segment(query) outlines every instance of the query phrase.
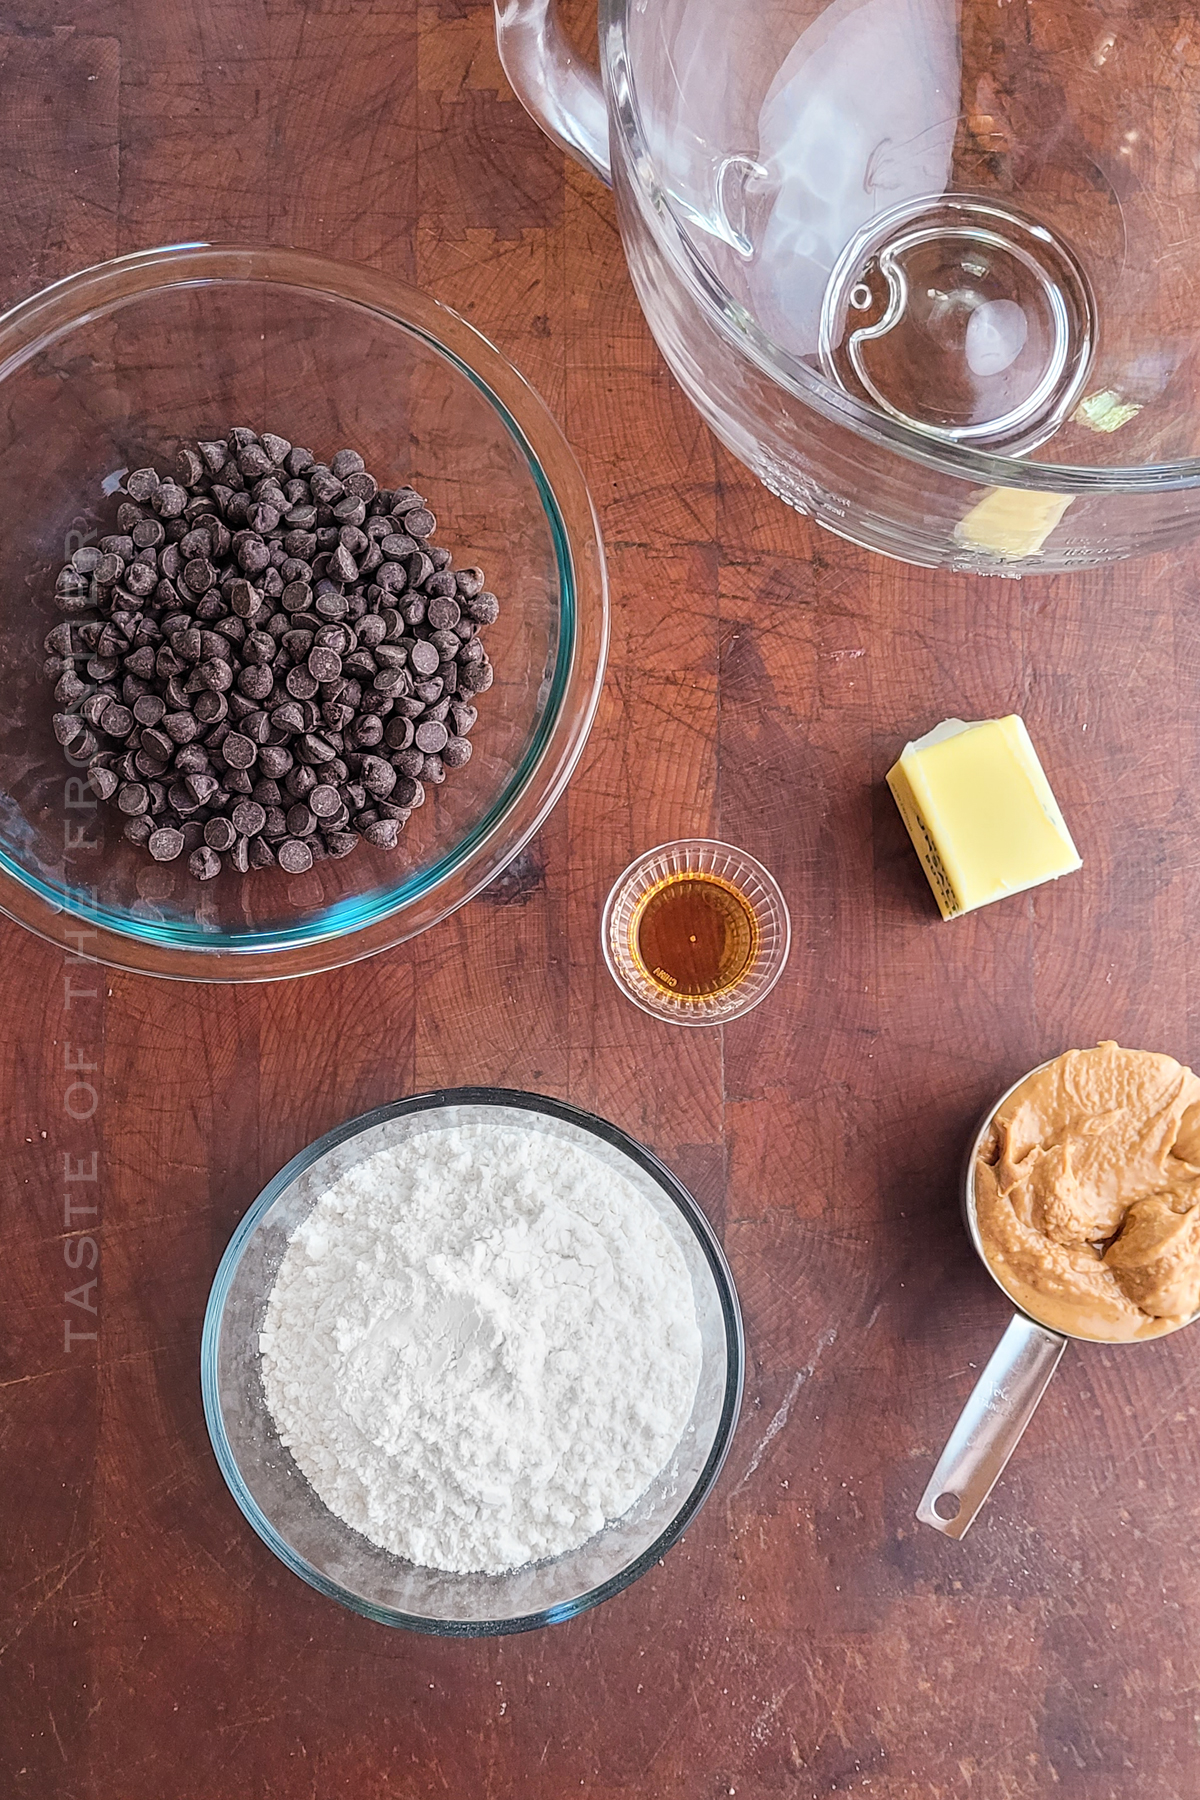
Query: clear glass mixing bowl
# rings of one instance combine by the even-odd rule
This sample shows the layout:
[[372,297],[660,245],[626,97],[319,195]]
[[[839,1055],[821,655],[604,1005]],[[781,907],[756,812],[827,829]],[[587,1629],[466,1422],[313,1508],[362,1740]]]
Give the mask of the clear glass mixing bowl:
[[672,370],[720,439],[784,499],[845,537],[910,562],[1008,574],[1091,565],[1174,544],[1192,535],[1200,518],[1200,260],[1200,37],[1186,8],[1151,0],[599,0],[603,90],[564,40],[551,0],[495,0],[500,54],[518,95],[551,136],[614,186],[627,262],[649,323]]
[[[693,1198],[656,1157],[615,1126],[559,1101],[527,1093],[488,1088],[459,1088],[401,1100],[343,1124],[304,1150],[275,1177],[243,1218],[218,1268],[207,1308],[201,1346],[201,1380],[206,1420],[221,1473],[250,1524],[285,1565],[319,1591],[379,1623],[458,1637],[509,1633],[566,1620],[621,1591],[662,1558],[694,1518],[718,1478],[736,1427],[744,1376],[744,1338],[733,1278],[714,1233]],[[701,1370],[692,1413],[671,1460],[633,1507],[574,1551],[500,1575],[451,1574],[415,1565],[373,1544],[328,1511],[281,1442],[263,1396],[259,1339],[270,1293],[290,1237],[332,1181],[366,1158],[427,1132],[494,1119],[544,1133],[555,1142],[574,1143],[633,1183],[672,1235],[691,1277],[701,1341]]]
[[[289,250],[184,245],[146,252],[80,272],[0,317],[0,488],[6,499],[0,559],[0,910],[72,952],[150,974],[223,981],[275,978],[334,967],[398,943],[434,923],[485,885],[536,831],[573,771],[595,712],[607,648],[607,593],[598,526],[578,464],[542,402],[496,350],[453,312],[384,275]],[[41,673],[57,570],[72,551],[112,527],[112,494],[123,471],[150,463],[168,469],[180,440],[213,437],[240,423],[275,431],[325,457],[344,445],[358,449],[383,485],[415,484],[439,518],[438,537],[460,566],[482,565],[503,609],[486,637],[497,679],[480,703],[472,760],[429,794],[392,853],[361,843],[347,859],[320,861],[301,877],[274,868],[197,883],[182,862],[159,865],[121,836],[121,814],[94,804],[52,734],[52,685]]]

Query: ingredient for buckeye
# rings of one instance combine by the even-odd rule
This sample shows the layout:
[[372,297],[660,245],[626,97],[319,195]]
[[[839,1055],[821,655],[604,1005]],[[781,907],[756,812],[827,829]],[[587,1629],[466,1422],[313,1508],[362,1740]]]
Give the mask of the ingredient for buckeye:
[[688,1268],[665,1225],[632,1183],[582,1147],[525,1127],[480,1122],[442,1127],[368,1158],[334,1181],[289,1241],[271,1293],[260,1338],[264,1395],[282,1441],[329,1511],[377,1545],[424,1566],[455,1572],[498,1573],[572,1550],[628,1511],[670,1461],[691,1414],[701,1367],[701,1340]]
[[1075,871],[1083,865],[1023,722],[1017,715],[973,723],[951,718],[906,747],[886,779],[945,920]]
[[1161,1335],[1189,1322],[1200,1309],[1200,1078],[1170,1057],[1104,1043],[1090,1050],[1071,1050],[1031,1074],[1004,1102],[992,1121],[974,1169],[976,1216],[986,1261],[1001,1284],[1027,1313],[1052,1328],[1113,1342]]
[[733,884],[706,872],[669,875],[640,901],[630,928],[630,938],[640,965],[652,982],[670,994],[695,999],[731,992],[750,970],[757,948],[759,931],[754,909]]
[[601,940],[607,966],[621,990],[643,1010],[664,1021],[692,1026],[723,1023],[747,1013],[771,991],[787,962],[791,927],[783,895],[770,873],[746,852],[716,840],[694,839],[662,845],[642,855],[622,873],[609,894],[602,913]]
[[226,437],[181,447],[173,477],[147,467],[128,473],[112,533],[76,551],[56,579],[56,602],[68,618],[47,634],[45,674],[55,680],[54,732],[73,764],[86,765],[93,789],[125,815],[124,835],[162,863],[184,856],[197,879],[273,866],[301,874],[320,858],[347,856],[360,840],[390,850],[427,789],[470,761],[477,697],[492,685],[493,672],[479,633],[499,615],[480,568],[454,569],[450,551],[431,542],[437,521],[415,489],[381,489],[357,452],[342,448],[326,464],[279,435],[235,426]]

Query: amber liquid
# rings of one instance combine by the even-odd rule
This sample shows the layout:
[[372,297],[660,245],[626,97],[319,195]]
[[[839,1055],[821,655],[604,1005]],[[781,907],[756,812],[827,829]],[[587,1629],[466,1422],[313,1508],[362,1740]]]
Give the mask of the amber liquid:
[[668,877],[650,890],[637,907],[630,925],[631,946],[635,959],[651,982],[664,993],[695,1000],[726,994],[744,979],[755,962],[759,945],[759,929],[751,903],[731,884],[709,873],[689,872]]

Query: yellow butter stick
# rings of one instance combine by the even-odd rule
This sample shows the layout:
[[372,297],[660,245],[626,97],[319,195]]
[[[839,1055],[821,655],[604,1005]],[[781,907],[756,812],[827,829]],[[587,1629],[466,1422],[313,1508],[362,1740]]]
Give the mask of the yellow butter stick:
[[1057,878],[1083,865],[1021,718],[1011,715],[1001,719],[972,723],[950,719],[917,741],[909,743],[886,778],[945,919]]

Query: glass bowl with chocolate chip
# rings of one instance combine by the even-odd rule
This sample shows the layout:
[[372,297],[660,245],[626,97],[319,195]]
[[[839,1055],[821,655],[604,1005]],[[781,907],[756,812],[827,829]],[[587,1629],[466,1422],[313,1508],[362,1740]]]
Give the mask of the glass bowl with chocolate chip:
[[399,943],[433,924],[488,883],[535,832],[571,776],[595,712],[607,643],[606,588],[599,531],[579,467],[546,408],[501,355],[451,310],[379,273],[285,250],[181,246],[116,260],[63,281],[0,318],[0,478],[7,488],[0,719],[0,910],[71,952],[149,974],[218,981],[273,979],[334,967]]

